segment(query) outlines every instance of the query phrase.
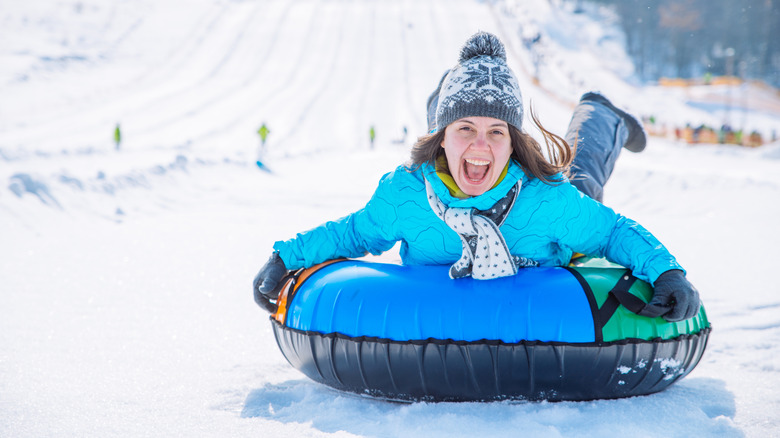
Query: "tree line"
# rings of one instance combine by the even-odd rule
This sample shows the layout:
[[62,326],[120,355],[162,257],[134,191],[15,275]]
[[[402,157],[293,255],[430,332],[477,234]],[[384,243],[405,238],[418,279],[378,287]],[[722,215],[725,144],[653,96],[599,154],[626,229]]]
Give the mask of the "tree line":
[[653,81],[663,77],[697,78],[709,75],[721,75],[738,76],[744,79],[760,79],[775,86],[780,86],[780,0],[591,0],[614,7],[627,38],[627,51],[633,60],[640,80]]

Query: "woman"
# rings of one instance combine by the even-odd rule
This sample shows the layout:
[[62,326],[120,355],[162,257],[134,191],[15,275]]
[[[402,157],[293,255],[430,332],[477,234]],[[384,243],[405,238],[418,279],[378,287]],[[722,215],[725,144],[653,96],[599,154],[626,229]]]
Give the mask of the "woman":
[[[659,241],[636,222],[622,216],[597,201],[622,146],[637,152],[644,148],[645,135],[639,123],[598,94],[586,93],[576,109],[566,138],[574,145],[571,149],[563,139],[543,129],[532,114],[532,118],[544,135],[550,161],[545,159],[540,145],[522,130],[524,107],[515,74],[507,67],[504,46],[494,35],[480,32],[471,37],[462,48],[459,63],[447,73],[429,101],[429,109],[435,108],[435,123],[429,135],[420,138],[412,150],[412,162],[385,175],[367,205],[359,211],[274,244],[274,252],[254,280],[254,292],[274,299],[280,282],[288,271],[311,266],[329,259],[382,253],[401,240],[401,257],[404,264],[449,264],[451,279],[467,277],[486,280],[514,274],[523,267],[568,265],[574,253],[602,257],[631,269],[634,275],[654,285],[654,297],[640,313],[651,317],[663,315],[669,321],[685,320],[699,313],[698,291],[686,280],[681,266]],[[564,176],[570,165],[575,172],[574,185]]]

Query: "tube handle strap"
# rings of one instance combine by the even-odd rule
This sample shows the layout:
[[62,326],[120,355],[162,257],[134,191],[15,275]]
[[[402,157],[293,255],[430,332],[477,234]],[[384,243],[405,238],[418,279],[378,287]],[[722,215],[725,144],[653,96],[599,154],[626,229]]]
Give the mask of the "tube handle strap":
[[643,309],[646,304],[642,299],[629,292],[637,278],[627,271],[609,292],[606,300],[595,315],[597,326],[602,329],[612,317],[620,305],[632,312],[637,314]]

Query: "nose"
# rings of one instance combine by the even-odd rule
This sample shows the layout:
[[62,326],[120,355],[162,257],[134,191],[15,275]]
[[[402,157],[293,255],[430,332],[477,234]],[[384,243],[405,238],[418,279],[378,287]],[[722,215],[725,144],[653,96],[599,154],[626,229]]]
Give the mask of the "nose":
[[472,144],[472,148],[482,149],[483,148],[488,148],[488,143],[486,133],[483,131],[477,133]]

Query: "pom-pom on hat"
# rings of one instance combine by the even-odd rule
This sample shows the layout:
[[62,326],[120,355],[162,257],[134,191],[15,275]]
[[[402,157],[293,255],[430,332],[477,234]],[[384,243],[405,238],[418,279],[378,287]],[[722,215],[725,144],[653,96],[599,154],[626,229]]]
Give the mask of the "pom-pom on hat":
[[478,32],[469,38],[461,49],[458,64],[452,68],[440,84],[436,114],[436,130],[444,129],[451,123],[464,117],[477,116],[490,117],[502,120],[521,130],[524,112],[521,93],[516,77],[506,63],[506,52],[503,44],[495,35],[485,32]]

